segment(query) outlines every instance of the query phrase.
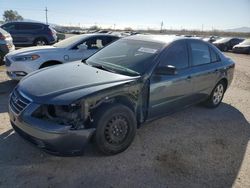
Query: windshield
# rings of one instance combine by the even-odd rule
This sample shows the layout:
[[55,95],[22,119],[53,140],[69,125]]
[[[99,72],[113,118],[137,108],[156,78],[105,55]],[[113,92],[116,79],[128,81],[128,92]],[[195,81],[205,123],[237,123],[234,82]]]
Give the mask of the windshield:
[[126,39],[120,39],[96,53],[96,54],[87,59],[86,63],[93,66],[97,65],[112,69],[114,71],[122,74],[126,74],[139,75],[145,73],[151,62],[156,56],[158,52],[163,46],[163,44],[159,43],[143,41],[132,40]]
[[54,47],[65,48],[72,45],[72,44],[76,43],[81,40],[85,38],[84,37],[83,35],[75,35],[77,36],[73,36],[68,38],[56,43],[53,45]]
[[246,39],[241,43],[240,44],[246,45],[250,45],[250,39]]
[[229,41],[230,40],[232,39],[230,38],[224,38],[217,40],[216,43],[224,43]]

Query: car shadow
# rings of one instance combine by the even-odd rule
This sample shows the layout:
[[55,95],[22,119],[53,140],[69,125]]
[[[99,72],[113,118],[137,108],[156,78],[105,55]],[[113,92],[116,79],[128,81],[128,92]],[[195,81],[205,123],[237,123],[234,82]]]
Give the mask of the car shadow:
[[[123,171],[116,171],[117,181],[121,181],[122,176],[130,177],[135,172],[144,176],[137,176],[136,182],[130,184],[136,185],[141,182],[145,181],[152,185],[159,187],[198,187],[231,187],[236,179],[244,158],[246,150],[250,137],[250,125],[241,112],[234,107],[226,103],[222,103],[219,108],[212,110],[196,106],[144,125],[137,131],[137,135],[131,147],[121,154],[109,157],[105,157],[97,152],[91,143],[87,148],[83,156],[69,158],[54,156],[46,153],[27,143],[21,138],[11,129],[5,132],[0,135],[0,166],[27,166],[36,164],[40,164],[46,166],[48,161],[50,166],[56,165],[60,169],[66,174],[78,169],[84,171],[81,176],[89,176],[93,173],[90,168],[84,169],[82,167],[93,167],[97,166],[100,172],[105,171],[107,177],[114,173],[115,166],[123,166]],[[111,162],[109,169],[104,169],[103,164],[107,163],[108,158]],[[104,178],[105,174],[100,177],[96,173],[95,178]],[[65,165],[66,160],[68,164],[66,169]],[[78,179],[74,179],[76,184]],[[97,186],[102,184],[93,184]],[[81,177],[79,175],[79,182]],[[57,178],[63,178],[58,176]]]
[[[154,149],[156,153],[160,153],[155,157],[156,163],[155,163],[157,171],[160,176],[165,177],[169,187],[186,187],[187,185],[190,187],[231,187],[235,181],[243,161],[250,137],[250,124],[239,110],[228,104],[222,103],[219,108],[213,109],[208,109],[204,108],[199,105],[178,113],[174,114],[168,118],[164,118],[153,123],[154,129],[149,131],[153,134],[151,139],[161,139],[157,145],[161,148]],[[159,138],[154,132],[159,131],[165,133],[165,137]],[[169,128],[163,128],[164,124]]]
[[8,98],[10,94],[17,84],[19,82],[12,80],[5,80],[7,81],[0,82],[0,113],[3,113],[8,111],[7,107],[8,105]]

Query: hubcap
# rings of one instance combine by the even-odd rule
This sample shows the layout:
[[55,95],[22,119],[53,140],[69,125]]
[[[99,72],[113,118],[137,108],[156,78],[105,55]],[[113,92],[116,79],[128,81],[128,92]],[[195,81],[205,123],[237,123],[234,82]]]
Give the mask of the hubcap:
[[125,117],[121,115],[115,115],[110,119],[105,128],[105,138],[107,142],[113,145],[118,145],[122,143],[126,138],[128,134],[128,123]]
[[216,106],[219,102],[220,104],[220,102],[222,99],[224,91],[224,88],[222,84],[219,84],[214,91],[213,96],[213,102]]
[[46,44],[45,41],[41,40],[40,40],[36,42],[37,47],[38,46],[42,46]]

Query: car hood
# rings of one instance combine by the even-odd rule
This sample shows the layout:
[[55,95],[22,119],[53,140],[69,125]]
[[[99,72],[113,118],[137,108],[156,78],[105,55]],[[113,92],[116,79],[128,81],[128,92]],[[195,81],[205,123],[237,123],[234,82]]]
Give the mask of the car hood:
[[88,95],[98,91],[124,84],[130,82],[134,80],[139,77],[132,77],[119,74],[113,73],[95,68],[84,64],[79,61],[61,65],[55,66],[36,71],[30,74],[21,80],[17,87],[18,91],[36,103],[49,104],[69,104],[74,101],[78,100]]
[[49,52],[58,51],[59,48],[57,48],[53,46],[37,46],[33,47],[30,47],[19,49],[9,53],[8,56],[24,55],[31,54],[36,54],[45,53]]

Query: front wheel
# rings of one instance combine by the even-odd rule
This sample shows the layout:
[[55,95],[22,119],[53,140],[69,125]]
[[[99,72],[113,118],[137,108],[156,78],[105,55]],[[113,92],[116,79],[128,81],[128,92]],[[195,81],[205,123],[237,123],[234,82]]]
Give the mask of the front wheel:
[[105,154],[110,155],[119,153],[127,149],[131,144],[135,136],[136,132],[136,119],[134,113],[126,106],[119,104],[113,104],[115,105],[110,105],[103,108],[97,112],[94,117],[94,126],[96,127],[95,142],[99,150]]
[[220,81],[215,87],[210,95],[209,99],[206,101],[206,105],[211,108],[214,108],[219,106],[224,96],[225,90],[226,90],[226,86],[225,86],[226,84],[222,81]]

